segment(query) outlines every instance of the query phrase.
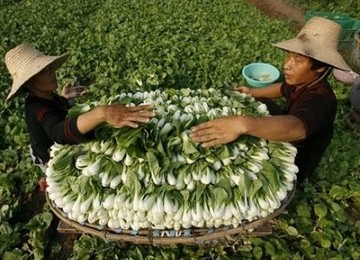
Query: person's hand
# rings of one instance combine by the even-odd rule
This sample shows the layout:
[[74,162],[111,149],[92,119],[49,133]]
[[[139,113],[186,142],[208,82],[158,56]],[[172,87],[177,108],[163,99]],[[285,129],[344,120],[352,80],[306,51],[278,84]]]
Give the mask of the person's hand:
[[192,128],[192,132],[190,136],[194,142],[201,143],[203,147],[211,147],[224,144],[229,143],[237,139],[240,135],[244,133],[244,130],[241,125],[241,117],[237,116],[230,116],[226,117],[220,118],[200,124]]
[[38,183],[39,187],[39,191],[43,192],[45,191],[47,186],[46,177],[42,177],[39,181]]
[[251,96],[251,93],[252,89],[248,87],[244,86],[240,86],[235,88],[234,87],[234,91],[237,91],[241,93],[250,94]]
[[113,104],[105,107],[105,121],[110,124],[114,126],[119,128],[121,127],[128,126],[133,128],[137,128],[139,122],[146,123],[150,121],[150,119],[156,114],[151,110],[153,109],[152,105],[142,105],[131,107],[127,107],[123,105],[119,104]]
[[81,85],[74,86],[73,87],[69,81],[68,83],[66,83],[62,90],[61,95],[67,99],[72,99],[78,96],[80,96],[84,94],[85,92],[85,86],[79,86]]

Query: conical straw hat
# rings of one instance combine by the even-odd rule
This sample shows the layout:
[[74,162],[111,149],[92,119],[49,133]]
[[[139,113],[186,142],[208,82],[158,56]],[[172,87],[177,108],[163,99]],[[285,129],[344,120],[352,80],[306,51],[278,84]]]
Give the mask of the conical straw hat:
[[55,65],[55,69],[59,68],[68,58],[68,54],[64,54],[60,56],[49,56],[42,53],[31,46],[27,44],[22,44],[7,52],[5,56],[5,63],[9,72],[11,75],[13,82],[10,93],[8,95],[6,101],[10,101],[16,96],[23,85],[31,78],[37,74],[46,67],[51,64]]
[[295,38],[279,42],[271,45],[279,48],[313,58],[317,60],[342,70],[349,71],[351,70],[337,49],[341,30],[341,26],[335,22],[321,17],[313,17],[307,22]]

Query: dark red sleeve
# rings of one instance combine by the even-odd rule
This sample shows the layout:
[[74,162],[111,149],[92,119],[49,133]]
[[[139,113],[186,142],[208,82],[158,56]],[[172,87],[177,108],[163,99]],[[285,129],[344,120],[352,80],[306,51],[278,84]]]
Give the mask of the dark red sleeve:
[[73,144],[83,142],[88,140],[89,135],[82,135],[79,131],[77,127],[77,117],[70,119],[66,118],[66,113],[61,112],[57,109],[53,109],[47,105],[37,106],[37,108],[35,111],[35,117],[39,124],[43,126],[43,128],[50,139],[57,143],[62,144]]

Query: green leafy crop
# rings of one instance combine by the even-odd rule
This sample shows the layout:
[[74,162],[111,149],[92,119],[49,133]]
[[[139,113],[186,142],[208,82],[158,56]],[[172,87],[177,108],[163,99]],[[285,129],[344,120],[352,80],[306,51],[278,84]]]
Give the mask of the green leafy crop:
[[[257,61],[268,62],[281,69],[283,57],[281,51],[273,48],[270,43],[294,36],[287,23],[265,16],[246,1],[240,0],[205,1],[195,0],[131,0],[127,1],[117,0],[98,1],[0,0],[0,56],[4,57],[7,50],[23,42],[31,43],[45,53],[56,55],[68,52],[71,58],[57,72],[59,84],[77,79],[89,85],[87,95],[80,98],[80,102],[99,100],[127,92],[147,91],[188,88],[193,89],[222,88],[224,79],[236,85],[245,83],[240,71],[246,64]],[[360,259],[360,237],[359,220],[348,217],[351,208],[359,209],[360,163],[359,155],[360,147],[356,133],[346,127],[344,118],[348,115],[349,105],[347,98],[349,88],[329,77],[339,101],[334,137],[312,180],[299,185],[297,193],[284,214],[280,215],[273,223],[273,234],[265,237],[240,238],[219,243],[206,250],[201,247],[175,246],[164,247],[142,246],[131,246],[119,249],[116,244],[85,235],[75,242],[72,254],[74,259],[117,259],[180,259]],[[48,230],[47,207],[39,217],[38,226],[28,230],[28,222],[19,215],[24,204],[24,197],[36,190],[36,184],[41,172],[32,164],[28,151],[29,141],[23,114],[24,97],[20,96],[11,103],[5,103],[5,99],[10,90],[11,79],[2,61],[0,67],[0,231],[0,259],[33,259],[35,254],[40,260],[44,251],[50,260],[49,247],[53,246],[45,242],[43,232]],[[355,18],[359,12],[357,1],[301,1],[304,8],[348,13]]]

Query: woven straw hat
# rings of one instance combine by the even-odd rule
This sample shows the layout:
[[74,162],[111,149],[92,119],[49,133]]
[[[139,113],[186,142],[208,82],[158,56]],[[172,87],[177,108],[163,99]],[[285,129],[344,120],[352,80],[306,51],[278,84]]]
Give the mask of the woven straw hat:
[[313,17],[307,22],[295,38],[279,42],[271,45],[279,48],[313,58],[317,60],[342,70],[349,71],[351,70],[337,49],[341,30],[341,26],[335,22],[321,17]]
[[37,74],[46,67],[51,64],[55,65],[55,69],[59,68],[68,58],[68,54],[64,54],[60,56],[48,56],[42,53],[31,46],[27,44],[22,44],[7,52],[5,56],[5,63],[9,72],[11,75],[13,82],[10,93],[8,95],[6,101],[10,101],[19,94],[20,90],[25,83],[31,78]]

